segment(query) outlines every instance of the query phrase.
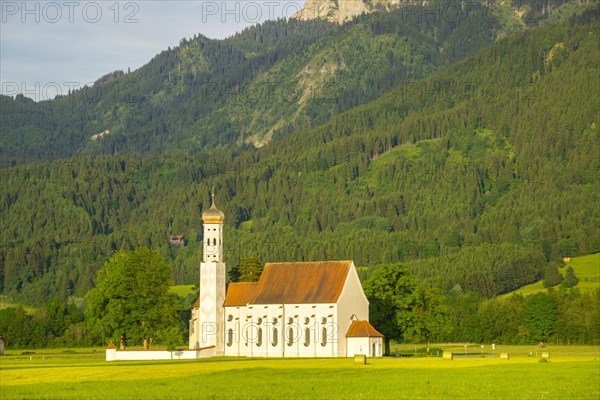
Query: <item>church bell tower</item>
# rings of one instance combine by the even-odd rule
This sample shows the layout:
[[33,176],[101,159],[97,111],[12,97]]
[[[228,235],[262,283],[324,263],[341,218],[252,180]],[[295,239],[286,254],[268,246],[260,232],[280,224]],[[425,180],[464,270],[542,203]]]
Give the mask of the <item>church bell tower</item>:
[[217,355],[223,355],[223,342],[222,338],[223,320],[223,305],[225,300],[226,282],[226,266],[223,259],[223,233],[224,213],[217,209],[215,205],[215,196],[212,192],[212,206],[202,214],[204,228],[203,243],[203,261],[200,266],[200,274],[199,297],[194,309],[190,323],[190,348],[203,348],[215,346]]

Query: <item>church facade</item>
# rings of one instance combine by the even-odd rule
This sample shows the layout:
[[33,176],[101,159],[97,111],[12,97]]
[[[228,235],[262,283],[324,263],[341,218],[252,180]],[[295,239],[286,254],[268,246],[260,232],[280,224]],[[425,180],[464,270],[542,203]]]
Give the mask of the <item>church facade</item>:
[[344,357],[359,354],[375,357],[382,356],[382,335],[369,324],[369,304],[352,261],[293,262],[267,263],[258,282],[248,283],[226,283],[226,265],[223,258],[223,232],[224,214],[215,207],[213,195],[212,207],[203,213],[204,231],[204,259],[200,266],[199,296],[193,306],[190,324],[189,349],[207,351],[217,356],[286,357]]

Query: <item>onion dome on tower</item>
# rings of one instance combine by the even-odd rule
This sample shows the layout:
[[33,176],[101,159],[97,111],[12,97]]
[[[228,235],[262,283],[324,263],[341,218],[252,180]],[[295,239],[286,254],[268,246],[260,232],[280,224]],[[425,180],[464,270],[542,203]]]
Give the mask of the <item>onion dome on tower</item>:
[[216,208],[214,198],[215,196],[213,191],[212,196],[212,203],[211,207],[207,210],[203,212],[202,217],[204,223],[217,223],[222,224],[224,221],[224,213]]

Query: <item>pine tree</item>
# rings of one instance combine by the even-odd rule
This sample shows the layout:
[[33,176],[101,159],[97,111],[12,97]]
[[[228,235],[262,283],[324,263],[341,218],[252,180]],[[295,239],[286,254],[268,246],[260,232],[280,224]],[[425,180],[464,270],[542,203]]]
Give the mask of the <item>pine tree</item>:
[[561,283],[564,277],[559,273],[556,263],[550,262],[547,267],[545,272],[543,285],[547,288],[555,286]]
[[257,282],[260,278],[262,271],[263,267],[257,257],[245,257],[240,260],[239,267],[239,282]]
[[572,267],[568,267],[566,273],[566,274],[561,284],[562,287],[569,288],[576,286],[579,282],[579,278],[577,277],[576,276]]

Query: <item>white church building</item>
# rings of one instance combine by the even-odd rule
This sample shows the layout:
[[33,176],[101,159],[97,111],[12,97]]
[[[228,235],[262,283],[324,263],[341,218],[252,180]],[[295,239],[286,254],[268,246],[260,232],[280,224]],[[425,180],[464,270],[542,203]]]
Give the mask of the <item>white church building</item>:
[[369,304],[352,261],[293,262],[267,263],[258,282],[248,283],[226,283],[226,266],[223,256],[223,232],[224,214],[215,207],[213,194],[212,206],[203,213],[204,231],[203,261],[200,267],[199,296],[193,306],[190,324],[189,348],[208,356],[297,357],[343,357],[361,354],[379,358],[382,354],[382,336],[369,322]]

